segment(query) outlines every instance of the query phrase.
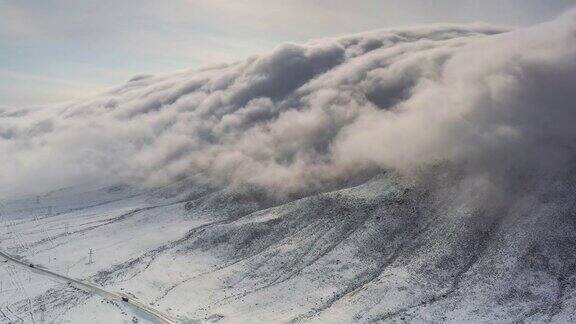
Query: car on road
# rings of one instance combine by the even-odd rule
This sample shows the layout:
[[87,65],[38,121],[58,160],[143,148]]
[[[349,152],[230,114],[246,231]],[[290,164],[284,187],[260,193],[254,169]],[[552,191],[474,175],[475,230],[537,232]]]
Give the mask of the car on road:
[[124,296],[121,297],[122,301],[127,302],[129,302],[129,298]]

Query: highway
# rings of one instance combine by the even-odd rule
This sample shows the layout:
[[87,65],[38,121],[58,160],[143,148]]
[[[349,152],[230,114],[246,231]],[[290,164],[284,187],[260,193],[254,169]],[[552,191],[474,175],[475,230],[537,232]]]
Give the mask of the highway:
[[31,264],[20,260],[4,252],[0,251],[0,257],[25,268],[35,273],[53,278],[65,283],[69,283],[83,290],[100,295],[100,296],[109,300],[118,301],[126,304],[139,311],[144,313],[153,319],[158,321],[158,323],[174,324],[177,322],[169,316],[149,306],[129,298],[126,300],[127,297],[117,293],[107,291],[92,284],[79,280],[67,277],[52,271],[36,266],[32,267]]

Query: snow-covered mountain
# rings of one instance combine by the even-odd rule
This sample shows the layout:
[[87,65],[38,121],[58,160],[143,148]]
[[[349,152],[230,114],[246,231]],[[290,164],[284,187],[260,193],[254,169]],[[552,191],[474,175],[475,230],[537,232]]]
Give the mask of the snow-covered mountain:
[[[123,294],[183,322],[275,323],[280,322],[366,323],[371,322],[573,322],[576,309],[576,244],[575,191],[576,14],[572,11],[549,23],[512,31],[481,25],[464,26],[446,25],[379,31],[281,46],[271,52],[239,62],[166,76],[137,76],[123,86],[89,100],[38,109],[0,112],[0,192],[10,196],[1,203],[0,250],[34,265]],[[7,262],[0,264],[0,316],[4,322],[110,323],[155,321],[120,301],[113,301]]]

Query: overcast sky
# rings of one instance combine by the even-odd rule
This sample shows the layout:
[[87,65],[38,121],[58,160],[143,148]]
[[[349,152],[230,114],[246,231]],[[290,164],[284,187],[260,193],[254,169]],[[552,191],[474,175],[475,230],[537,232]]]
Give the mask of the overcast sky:
[[119,84],[137,74],[158,74],[234,60],[272,48],[285,41],[302,42],[310,39],[387,27],[442,22],[482,22],[511,26],[529,25],[550,19],[576,3],[576,0],[327,0],[147,0],[0,0],[0,107],[18,107],[63,101],[98,93]]

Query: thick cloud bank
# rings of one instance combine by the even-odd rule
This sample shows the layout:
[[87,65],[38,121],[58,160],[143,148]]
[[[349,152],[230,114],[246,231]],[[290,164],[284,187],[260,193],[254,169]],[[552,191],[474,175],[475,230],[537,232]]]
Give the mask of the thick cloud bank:
[[279,193],[292,193],[317,189],[367,173],[388,170],[408,174],[439,165],[456,165],[469,174],[495,181],[519,170],[530,170],[537,174],[555,174],[565,168],[575,155],[576,135],[576,15],[573,11],[552,22],[525,29],[510,31],[479,25],[464,26],[446,25],[369,32],[352,36],[314,41],[304,45],[286,44],[269,53],[240,62],[167,76],[137,76],[121,87],[88,101],[37,110],[0,112],[0,192],[5,195],[49,189],[81,182],[131,182],[158,185],[189,176],[201,176],[220,185],[259,185]]

